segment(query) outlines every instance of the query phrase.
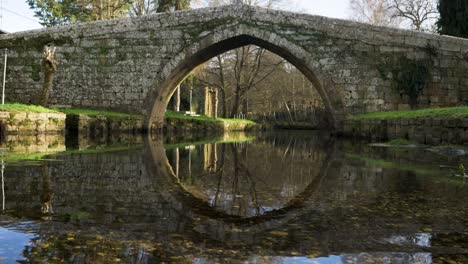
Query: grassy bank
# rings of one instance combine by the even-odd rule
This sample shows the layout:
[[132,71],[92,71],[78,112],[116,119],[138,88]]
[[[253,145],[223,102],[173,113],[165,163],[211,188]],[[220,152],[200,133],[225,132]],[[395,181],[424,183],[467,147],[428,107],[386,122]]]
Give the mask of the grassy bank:
[[189,116],[177,113],[171,111],[167,111],[165,115],[166,118],[183,119],[192,120],[196,120],[210,122],[220,122],[237,123],[252,124],[256,124],[253,121],[244,119],[237,119],[219,118],[215,118],[204,116]]
[[82,115],[86,115],[92,117],[100,116],[115,117],[143,117],[142,115],[134,114],[130,114],[126,113],[109,111],[101,110],[84,109],[76,108],[61,108],[57,110],[59,111],[66,114]]
[[45,107],[34,105],[28,105],[16,103],[7,103],[4,105],[0,105],[0,111],[4,111],[14,113],[24,112],[29,113],[59,113],[60,111],[56,109],[45,108]]
[[381,112],[377,112],[358,115],[352,117],[353,120],[383,119],[400,119],[423,118],[459,118],[468,117],[468,106],[461,107],[437,108],[422,109],[416,110],[399,111]]

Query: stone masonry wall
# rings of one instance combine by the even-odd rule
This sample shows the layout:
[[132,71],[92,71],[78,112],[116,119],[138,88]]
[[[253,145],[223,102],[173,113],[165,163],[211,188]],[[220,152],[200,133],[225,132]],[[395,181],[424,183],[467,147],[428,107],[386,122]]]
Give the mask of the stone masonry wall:
[[66,115],[62,113],[29,113],[23,112],[19,113],[5,112],[0,112],[0,131],[2,135],[21,134],[28,134],[51,133],[64,133],[65,129],[65,123]]
[[[248,44],[260,45],[284,57],[300,69],[313,83],[322,97],[325,105],[339,126],[346,115],[377,111],[408,109],[411,101],[414,108],[465,105],[468,101],[468,40],[409,31],[374,26],[348,21],[309,15],[270,10],[244,5],[212,8],[159,14],[142,17],[80,24],[62,27],[9,34],[0,36],[0,49],[6,48],[10,49],[7,76],[7,100],[26,103],[35,102],[41,88],[44,76],[40,65],[42,49],[46,45],[56,46],[59,65],[51,97],[51,104],[96,108],[104,108],[145,114],[151,123],[162,121],[163,113],[156,117],[153,108],[159,104],[164,108],[175,85],[191,70],[199,64],[229,49]],[[420,71],[422,87],[409,82],[405,76]],[[418,98],[410,98],[411,89],[418,89]]]
[[344,123],[344,136],[349,137],[369,140],[375,142],[383,142],[398,139],[406,139],[420,144],[435,145],[446,145],[450,144],[459,145],[468,145],[468,118],[414,118],[412,119],[399,119],[377,120],[346,120]]

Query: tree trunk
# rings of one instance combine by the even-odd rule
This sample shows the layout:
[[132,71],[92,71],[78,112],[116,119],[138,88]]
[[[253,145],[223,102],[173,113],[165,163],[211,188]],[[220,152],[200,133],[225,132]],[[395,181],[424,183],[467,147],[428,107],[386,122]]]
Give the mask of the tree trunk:
[[234,116],[238,114],[241,99],[241,95],[239,89],[238,87],[235,92],[234,101],[232,106],[231,115],[230,113],[231,118],[236,117]]
[[225,93],[227,87],[226,82],[224,75],[224,70],[222,58],[219,54],[217,57],[219,68],[219,74],[221,86],[218,90],[221,92],[222,107],[222,113],[221,117],[224,118],[226,118],[227,112],[226,93],[226,91]]
[[176,89],[177,89],[176,91],[175,106],[175,110],[176,112],[180,112],[181,97],[180,96],[180,85],[178,85]]
[[48,104],[49,96],[51,91],[53,87],[53,82],[57,69],[57,62],[55,59],[55,54],[56,48],[50,49],[52,48],[46,47],[45,48],[43,53],[42,66],[44,70],[44,82],[42,91],[40,99],[40,105],[45,106],[49,105]]
[[219,89],[220,93],[221,93],[222,109],[221,117],[224,118],[226,118],[227,112],[226,96],[225,91],[224,89]]

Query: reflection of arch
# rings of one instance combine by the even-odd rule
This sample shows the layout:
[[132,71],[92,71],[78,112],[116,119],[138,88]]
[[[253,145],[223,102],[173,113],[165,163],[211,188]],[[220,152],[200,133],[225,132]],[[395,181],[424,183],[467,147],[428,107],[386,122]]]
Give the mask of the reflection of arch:
[[211,206],[205,201],[196,197],[184,188],[180,183],[172,170],[171,166],[166,156],[166,152],[163,145],[162,141],[158,139],[154,140],[149,139],[147,146],[147,156],[152,158],[147,164],[147,170],[149,174],[153,174],[158,177],[166,183],[172,197],[176,199],[181,203],[185,205],[198,215],[202,215],[208,218],[228,224],[245,227],[252,226],[283,218],[287,218],[288,214],[303,207],[305,202],[310,196],[314,194],[329,171],[335,149],[334,147],[326,148],[328,151],[326,158],[320,169],[319,175],[305,188],[303,192],[291,200],[282,208],[270,211],[260,216],[248,217],[244,218],[239,216],[228,214]]
[[344,114],[341,93],[335,89],[333,82],[319,69],[318,62],[314,61],[310,55],[310,53],[294,43],[273,33],[253,28],[243,25],[239,25],[233,28],[223,29],[223,28],[196,41],[196,43],[188,47],[178,54],[168,62],[159,75],[159,79],[155,82],[153,91],[148,94],[145,101],[148,118],[147,122],[150,128],[157,129],[162,127],[165,111],[168,103],[177,86],[194,68],[216,56],[230,50],[251,44],[264,48],[282,57],[291,63],[305,75],[312,83],[320,95],[327,110],[332,125],[335,129],[339,128]]

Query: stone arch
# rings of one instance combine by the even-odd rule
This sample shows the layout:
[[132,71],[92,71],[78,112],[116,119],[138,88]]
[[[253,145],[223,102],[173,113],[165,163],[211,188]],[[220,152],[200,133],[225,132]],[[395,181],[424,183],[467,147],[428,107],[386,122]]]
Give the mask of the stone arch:
[[306,77],[316,88],[322,99],[331,122],[332,129],[337,130],[341,129],[344,113],[344,106],[341,94],[335,87],[333,81],[318,68],[319,63],[313,60],[308,51],[294,43],[272,32],[264,31],[243,25],[239,25],[236,29],[229,28],[216,30],[198,40],[193,44],[174,56],[166,65],[159,74],[157,80],[153,83],[153,88],[146,97],[145,102],[146,126],[153,131],[163,128],[164,116],[168,103],[176,88],[189,74],[193,69],[214,57],[230,50],[234,49],[247,45],[256,45],[272,52],[285,59],[303,73]]

